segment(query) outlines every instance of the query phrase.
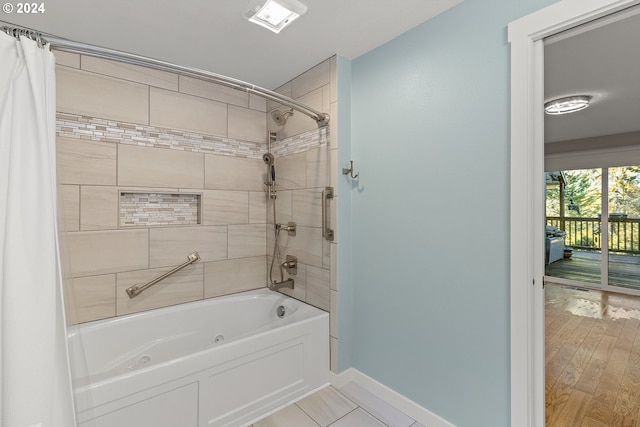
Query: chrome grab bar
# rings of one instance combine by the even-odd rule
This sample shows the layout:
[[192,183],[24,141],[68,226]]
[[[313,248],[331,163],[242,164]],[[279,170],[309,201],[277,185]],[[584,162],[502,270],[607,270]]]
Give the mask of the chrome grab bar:
[[326,187],[322,192],[322,222],[323,238],[324,238],[330,241],[334,241],[334,231],[328,227],[328,217],[329,215],[327,211],[328,207],[327,199],[333,199],[334,195],[333,188],[331,187]]
[[194,253],[189,254],[186,262],[178,266],[170,271],[143,285],[134,285],[126,289],[126,293],[128,294],[129,298],[133,298],[141,293],[145,290],[170,276],[186,267],[191,264],[196,262],[201,258],[197,252],[192,252]]

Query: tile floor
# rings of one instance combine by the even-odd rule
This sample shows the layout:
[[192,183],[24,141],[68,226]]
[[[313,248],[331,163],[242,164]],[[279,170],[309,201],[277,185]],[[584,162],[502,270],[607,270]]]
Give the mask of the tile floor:
[[350,382],[339,389],[329,386],[253,424],[252,427],[407,427],[425,427],[389,404],[354,383]]

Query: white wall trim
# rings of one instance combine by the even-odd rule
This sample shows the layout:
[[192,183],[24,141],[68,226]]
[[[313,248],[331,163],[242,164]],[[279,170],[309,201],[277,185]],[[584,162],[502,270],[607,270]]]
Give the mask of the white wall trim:
[[430,427],[455,427],[455,425],[404,396],[392,389],[377,381],[354,368],[350,368],[337,375],[332,373],[330,377],[331,384],[338,389],[351,381],[403,412],[410,417],[424,425]]
[[563,0],[539,11],[510,23],[508,31],[511,48],[511,211],[510,239],[511,343],[511,425],[521,427],[543,427],[545,423],[544,406],[544,295],[542,288],[544,269],[544,234],[541,229],[544,222],[544,197],[542,176],[544,171],[543,64],[543,38],[640,3],[640,0]]
[[332,386],[336,388],[340,388],[348,383],[353,381],[353,374],[354,368],[349,368],[344,371],[338,374],[331,372],[329,374],[329,381]]

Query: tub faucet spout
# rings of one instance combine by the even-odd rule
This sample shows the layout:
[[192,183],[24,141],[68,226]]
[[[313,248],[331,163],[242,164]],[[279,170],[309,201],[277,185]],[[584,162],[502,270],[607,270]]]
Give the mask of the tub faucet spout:
[[285,288],[294,289],[294,279],[289,278],[289,279],[278,282],[270,283],[268,286],[269,289],[275,291],[280,290],[278,289]]

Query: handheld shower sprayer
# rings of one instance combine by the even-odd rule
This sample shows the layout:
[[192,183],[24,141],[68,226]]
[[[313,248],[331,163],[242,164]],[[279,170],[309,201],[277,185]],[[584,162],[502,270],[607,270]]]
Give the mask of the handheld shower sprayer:
[[273,185],[273,184],[275,180],[275,168],[274,164],[275,160],[273,155],[270,153],[266,153],[263,155],[263,159],[264,163],[268,166],[268,180],[267,185]]
[[275,181],[275,168],[274,164],[275,160],[274,156],[270,153],[267,153],[263,154],[263,159],[264,163],[268,166],[268,170],[267,175],[268,180],[267,185],[272,185]]
[[266,165],[273,165],[275,160],[273,154],[269,153],[265,153],[262,157],[263,160]]
[[272,143],[276,141],[276,132],[269,132],[268,137],[268,152],[262,155],[262,159],[266,166],[267,164],[267,179],[265,183],[267,187],[268,191],[267,197],[271,200],[276,198],[275,183],[275,158],[271,151],[271,147]]

